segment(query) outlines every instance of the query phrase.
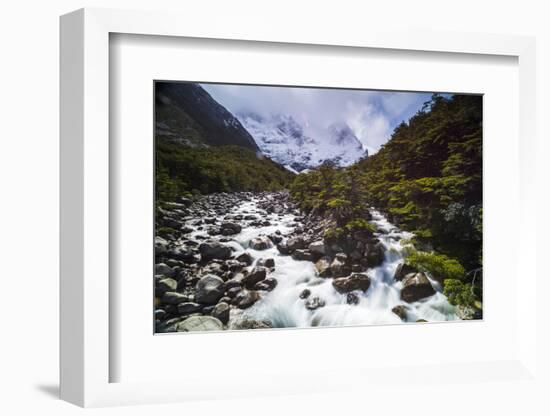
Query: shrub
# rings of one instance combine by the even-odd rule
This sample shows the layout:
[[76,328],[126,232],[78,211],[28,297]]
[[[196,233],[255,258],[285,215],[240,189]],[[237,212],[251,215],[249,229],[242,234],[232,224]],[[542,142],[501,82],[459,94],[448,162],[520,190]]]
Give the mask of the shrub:
[[336,228],[332,228],[325,230],[324,235],[324,239],[329,240],[334,240],[340,238],[343,234],[344,236],[345,231],[343,228],[337,227]]
[[475,305],[476,298],[472,290],[472,285],[467,283],[466,284],[456,279],[444,279],[444,293],[447,297],[449,301],[452,305],[460,305],[472,307]]
[[442,254],[431,253],[413,250],[411,251],[406,259],[406,263],[418,269],[429,273],[439,280],[450,279],[463,279],[465,272],[464,267],[455,259],[450,258]]
[[357,218],[348,222],[345,226],[346,229],[351,232],[360,231],[367,231],[373,234],[376,230],[376,226],[365,219],[363,218]]

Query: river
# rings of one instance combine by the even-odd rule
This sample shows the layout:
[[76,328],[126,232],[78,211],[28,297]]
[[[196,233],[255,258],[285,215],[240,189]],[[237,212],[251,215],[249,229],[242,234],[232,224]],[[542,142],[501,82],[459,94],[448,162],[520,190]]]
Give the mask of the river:
[[[282,255],[274,245],[264,250],[254,250],[249,247],[249,241],[258,236],[269,235],[278,231],[284,236],[290,234],[299,224],[299,216],[292,210],[282,213],[267,213],[259,207],[257,198],[253,198],[235,207],[230,211],[230,215],[256,215],[263,220],[269,220],[270,226],[246,226],[226,244],[232,246],[236,257],[245,250],[253,257],[253,267],[260,259],[273,258],[275,262],[275,269],[269,276],[277,279],[278,285],[270,292],[262,292],[261,299],[248,309],[231,308],[229,325],[244,319],[267,321],[275,328],[391,324],[423,320],[431,322],[453,320],[459,319],[455,313],[455,309],[449,302],[442,292],[442,287],[437,281],[430,279],[431,284],[436,291],[434,295],[413,303],[406,303],[399,297],[403,282],[395,281],[393,277],[397,267],[404,259],[404,241],[414,236],[393,226],[379,211],[371,209],[372,222],[377,228],[375,235],[386,248],[384,260],[382,264],[365,272],[372,281],[367,292],[355,291],[359,302],[349,305],[346,294],[340,294],[333,287],[331,278],[319,278],[313,262],[296,260],[288,255]],[[306,301],[316,298],[324,305],[313,309],[306,308]],[[403,319],[391,310],[401,304],[406,312]],[[207,237],[204,230],[195,230],[190,237]],[[306,300],[300,297],[306,288],[310,293]]]

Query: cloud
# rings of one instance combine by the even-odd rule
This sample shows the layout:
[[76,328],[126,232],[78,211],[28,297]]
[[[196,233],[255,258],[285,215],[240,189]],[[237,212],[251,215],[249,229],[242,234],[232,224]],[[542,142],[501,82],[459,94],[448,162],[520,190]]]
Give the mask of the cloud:
[[267,117],[278,114],[289,114],[301,123],[307,134],[313,137],[323,137],[329,125],[338,122],[346,122],[370,153],[378,150],[390,137],[395,127],[415,114],[430,97],[430,93],[398,92],[335,89],[238,85],[215,84],[201,84],[217,101],[233,113],[245,112],[254,112],[262,116]]

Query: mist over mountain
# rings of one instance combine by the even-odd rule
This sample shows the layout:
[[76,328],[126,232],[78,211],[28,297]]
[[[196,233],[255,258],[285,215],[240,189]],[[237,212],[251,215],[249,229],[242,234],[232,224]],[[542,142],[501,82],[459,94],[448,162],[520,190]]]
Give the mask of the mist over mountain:
[[330,124],[324,131],[319,131],[315,137],[306,134],[303,126],[290,115],[284,114],[277,114],[266,117],[252,111],[244,111],[236,114],[237,118],[253,137],[263,154],[275,161],[294,171],[298,172],[317,167],[325,162],[329,161],[339,166],[347,166],[368,155],[361,143],[347,124],[342,122]]

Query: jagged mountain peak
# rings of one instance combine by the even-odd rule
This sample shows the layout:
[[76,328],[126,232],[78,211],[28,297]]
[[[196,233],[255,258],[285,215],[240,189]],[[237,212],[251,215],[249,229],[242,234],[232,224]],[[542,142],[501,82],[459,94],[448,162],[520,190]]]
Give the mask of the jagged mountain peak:
[[350,165],[365,155],[362,144],[357,138],[352,129],[345,123],[341,122],[332,124],[322,131],[309,135],[303,125],[298,122],[291,114],[274,114],[267,116],[262,116],[250,111],[241,111],[236,115],[252,136],[263,153],[275,161],[297,171],[314,168],[327,161],[331,161],[340,166]]

